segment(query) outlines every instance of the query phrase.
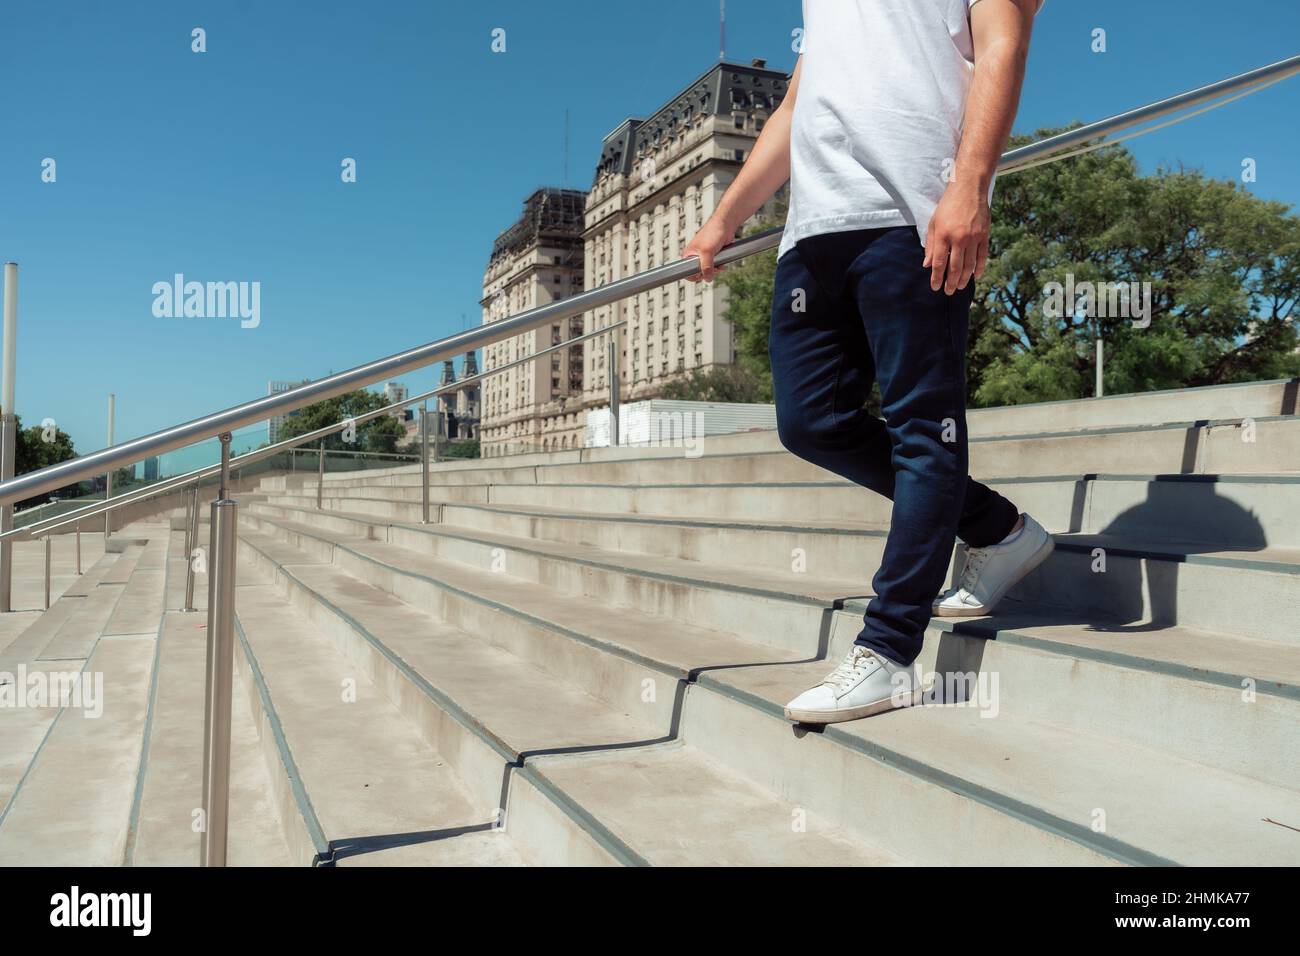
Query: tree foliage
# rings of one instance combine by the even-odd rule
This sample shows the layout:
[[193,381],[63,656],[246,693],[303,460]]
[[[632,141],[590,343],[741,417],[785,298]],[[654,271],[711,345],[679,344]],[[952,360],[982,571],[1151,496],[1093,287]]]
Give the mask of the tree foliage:
[[772,390],[770,372],[765,376],[742,365],[717,365],[705,370],[693,370],[684,376],[668,381],[661,389],[661,397],[671,400],[728,403],[768,403],[772,401]]
[[[76,452],[70,436],[65,432],[52,425],[48,429],[38,424],[23,429],[20,416],[15,416],[16,431],[15,438],[15,475],[22,475],[76,457]],[[17,508],[29,507],[52,498],[69,498],[85,492],[89,489],[74,484],[18,503]]]
[[[382,394],[365,390],[360,390],[306,406],[297,413],[285,418],[279,429],[279,437],[285,440],[383,407],[387,402]],[[405,439],[405,429],[399,421],[388,415],[384,415],[356,426],[355,441],[348,443],[341,432],[327,436],[324,440],[326,449],[391,453],[396,451],[398,443]]]

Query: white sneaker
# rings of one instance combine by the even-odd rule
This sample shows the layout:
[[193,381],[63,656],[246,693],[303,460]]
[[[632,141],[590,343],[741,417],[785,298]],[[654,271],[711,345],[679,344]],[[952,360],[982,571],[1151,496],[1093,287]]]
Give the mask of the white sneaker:
[[981,616],[989,614],[1009,589],[1029,574],[1051,554],[1054,548],[1054,540],[1037,521],[1025,514],[1023,531],[1010,543],[968,549],[965,566],[957,587],[936,598],[932,608],[934,616],[943,617]]
[[784,712],[787,719],[800,723],[823,724],[853,720],[899,707],[906,707],[920,699],[921,691],[916,685],[914,667],[897,664],[877,656],[867,649],[855,644],[844,659],[820,684],[801,694],[786,705]]

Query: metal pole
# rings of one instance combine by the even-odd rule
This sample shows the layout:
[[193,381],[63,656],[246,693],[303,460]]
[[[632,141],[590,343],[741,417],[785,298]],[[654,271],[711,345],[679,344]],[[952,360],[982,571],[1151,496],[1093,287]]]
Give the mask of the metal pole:
[[195,581],[195,576],[193,552],[196,546],[199,529],[199,487],[197,484],[191,489],[186,508],[186,548],[184,557],[186,564],[186,584],[183,611],[188,612],[194,612],[193,600]]
[[608,347],[608,376],[610,392],[610,400],[609,404],[610,412],[610,446],[614,447],[620,445],[619,413],[620,415],[619,398],[620,385],[619,376],[618,347],[618,333],[614,332]]
[[81,545],[81,538],[80,523],[78,522],[75,528],[76,558],[76,572],[79,576],[83,573],[82,568]]
[[193,489],[190,492],[184,493],[183,503],[184,513],[184,541],[183,554],[188,558],[192,551],[193,542],[192,505]]
[[48,610],[51,602],[51,536],[47,533],[44,537],[45,548],[44,551],[44,565],[45,609]]
[[1100,336],[1095,340],[1096,356],[1095,381],[1095,397],[1100,398],[1104,396],[1103,374],[1104,368],[1104,345],[1103,340]]
[[[15,467],[17,421],[14,408],[16,360],[17,264],[11,262],[4,265],[3,321],[3,390],[0,396],[0,481],[8,481],[14,477]],[[0,612],[11,612],[12,544],[11,539],[1,539],[0,544]],[[13,529],[14,502],[8,502],[0,506],[0,534]]]
[[208,575],[207,661],[205,707],[203,805],[205,816],[200,852],[200,866],[225,866],[227,857],[234,635],[237,532],[237,501],[227,498],[229,475],[230,433],[220,435],[222,450],[222,471],[218,498],[212,504]]
[[1272,64],[1085,125],[1005,153],[1001,158],[998,169],[1000,173],[1011,172],[1028,163],[1134,127],[1270,81],[1277,81],[1300,72],[1300,54]]
[[[108,406],[107,447],[111,447],[114,442],[115,394],[110,392]],[[111,533],[111,512],[106,511],[104,517],[104,529],[105,545]],[[112,494],[112,473],[111,468],[106,474],[105,499],[106,503]]]
[[316,492],[316,505],[317,509],[322,509],[323,487],[323,480],[325,472],[325,453],[324,438],[320,443],[318,454],[318,480]]
[[429,502],[430,498],[428,456],[428,410],[426,406],[422,406],[419,411],[419,438],[420,444],[421,486],[422,523],[429,524]]

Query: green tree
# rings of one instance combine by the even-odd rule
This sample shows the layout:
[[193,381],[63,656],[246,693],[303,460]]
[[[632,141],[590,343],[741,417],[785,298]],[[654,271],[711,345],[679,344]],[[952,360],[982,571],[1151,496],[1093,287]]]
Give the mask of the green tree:
[[[284,420],[279,430],[280,439],[291,438],[383,407],[387,402],[382,394],[364,390],[360,390],[309,405]],[[326,449],[391,453],[396,451],[398,443],[405,439],[405,430],[399,421],[387,414],[356,426],[355,441],[347,444],[341,431],[324,438]],[[318,447],[314,441],[309,447]]]
[[664,399],[688,401],[747,403],[772,402],[772,390],[770,370],[765,374],[752,370],[741,364],[714,366],[706,370],[693,370],[686,375],[669,381],[662,387],[661,394]]
[[[22,475],[76,457],[76,451],[69,435],[52,424],[48,427],[39,425],[23,428],[20,416],[15,416],[16,431],[15,438],[15,475]],[[63,498],[73,497],[87,490],[80,485],[74,484],[18,503],[18,508],[30,507],[54,497]]]
[[443,458],[462,459],[476,459],[480,457],[480,443],[478,439],[468,439],[449,442],[441,453]]
[[117,469],[113,473],[113,495],[121,494],[135,486],[142,483],[136,479],[136,468],[133,466],[128,466]]
[[[727,293],[727,317],[734,329],[737,366],[765,384],[754,401],[771,401],[771,368],[768,347],[772,298],[774,293],[774,279],[777,256],[775,249],[742,260],[727,267],[718,279]],[[756,221],[747,231],[748,235],[782,225],[785,218],[787,204],[783,201],[775,205],[773,216]]]
[[[1293,311],[1300,292],[1300,221],[1285,204],[1257,198],[1237,183],[1212,179],[1195,170],[1159,168],[1152,176],[1140,176],[1133,156],[1120,146],[1003,177],[995,194],[989,270],[979,283],[971,321],[969,386],[974,405],[997,405],[1081,397],[1091,394],[1097,337],[1106,344],[1105,385],[1108,394],[1287,377],[1300,371]],[[1048,284],[1068,282],[1151,284],[1150,325],[1120,315],[1046,314]]]

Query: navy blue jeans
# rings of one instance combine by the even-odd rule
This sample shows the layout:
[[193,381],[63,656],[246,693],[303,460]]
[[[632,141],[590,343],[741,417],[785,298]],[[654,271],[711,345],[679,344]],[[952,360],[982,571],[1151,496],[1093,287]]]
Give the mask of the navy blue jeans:
[[[919,654],[934,599],[941,589],[956,536],[975,548],[996,543],[1011,533],[1019,513],[1009,500],[968,477],[965,354],[974,283],[950,296],[930,289],[930,270],[923,268],[924,249],[911,226],[824,234],[805,239],[781,256],[777,266],[769,343],[780,439],[790,452],[893,500],[889,533],[858,643],[900,664],[910,664]],[[881,386],[883,421],[863,409],[874,380]]]

